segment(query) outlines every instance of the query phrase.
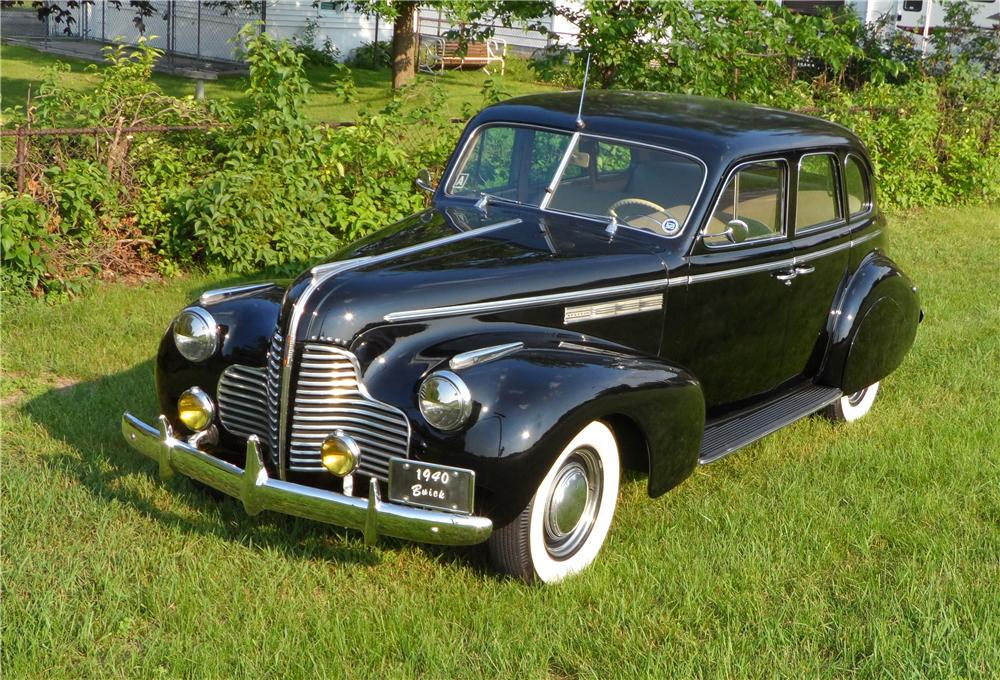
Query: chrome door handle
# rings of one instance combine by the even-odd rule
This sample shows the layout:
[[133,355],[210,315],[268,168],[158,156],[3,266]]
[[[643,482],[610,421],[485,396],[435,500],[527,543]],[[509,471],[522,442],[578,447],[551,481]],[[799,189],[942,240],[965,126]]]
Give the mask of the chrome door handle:
[[779,270],[773,274],[774,278],[785,283],[787,285],[791,285],[791,281],[799,275],[795,269],[786,269],[784,270]]
[[797,275],[805,275],[813,273],[815,271],[815,267],[810,265],[798,265],[793,269]]

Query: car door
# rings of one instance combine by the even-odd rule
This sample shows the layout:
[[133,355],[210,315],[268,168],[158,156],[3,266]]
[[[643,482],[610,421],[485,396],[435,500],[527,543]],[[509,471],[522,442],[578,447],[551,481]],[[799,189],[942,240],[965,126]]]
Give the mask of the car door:
[[[870,200],[864,200],[849,220],[845,218],[845,201],[843,195],[844,157],[830,149],[803,154],[796,163],[792,240],[795,258],[784,353],[787,373],[809,377],[814,376],[822,360],[826,344],[826,331],[829,314],[848,269],[851,241],[853,230],[865,221],[865,206],[870,207]],[[857,171],[857,158],[851,156],[846,159],[850,166],[852,181]]]
[[768,158],[740,163],[730,171],[721,193],[688,258],[688,274],[683,295],[674,295],[666,316],[664,354],[682,362],[700,380],[710,417],[732,405],[772,391],[791,377],[782,356],[791,285],[793,250],[787,231],[788,212],[789,166],[786,158]]

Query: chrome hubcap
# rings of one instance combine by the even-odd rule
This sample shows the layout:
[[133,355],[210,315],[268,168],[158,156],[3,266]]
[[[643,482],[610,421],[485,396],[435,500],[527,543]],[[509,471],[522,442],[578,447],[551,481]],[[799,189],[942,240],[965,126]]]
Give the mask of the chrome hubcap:
[[592,449],[584,448],[575,451],[563,464],[555,476],[546,505],[544,522],[546,550],[556,559],[564,559],[575,553],[588,537],[596,517],[602,489],[602,471],[599,457]]

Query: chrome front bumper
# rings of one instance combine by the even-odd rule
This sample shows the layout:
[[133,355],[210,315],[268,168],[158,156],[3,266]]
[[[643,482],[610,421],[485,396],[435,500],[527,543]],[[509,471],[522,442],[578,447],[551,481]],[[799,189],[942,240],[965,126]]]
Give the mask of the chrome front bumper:
[[251,437],[247,444],[245,468],[240,468],[200,450],[188,443],[174,437],[167,419],[160,415],[156,429],[127,412],[122,415],[122,432],[125,439],[133,448],[158,463],[161,478],[167,478],[177,472],[241,500],[247,513],[253,515],[263,510],[270,510],[363,531],[366,543],[373,544],[379,534],[420,542],[450,545],[476,544],[486,540],[492,532],[492,521],[484,517],[457,515],[380,501],[378,482],[372,478],[367,499],[270,478],[263,464],[256,436]]

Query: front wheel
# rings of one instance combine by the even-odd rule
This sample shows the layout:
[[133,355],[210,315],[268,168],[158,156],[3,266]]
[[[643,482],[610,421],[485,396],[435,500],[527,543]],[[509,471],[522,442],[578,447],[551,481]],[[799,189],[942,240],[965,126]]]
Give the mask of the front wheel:
[[530,583],[536,580],[546,583],[553,583],[582,570],[595,559],[606,538],[616,507],[621,467],[617,445],[611,430],[605,424],[595,421],[586,426],[564,449],[540,484],[531,501],[511,523],[495,530],[489,541],[490,555],[495,568]]
[[836,422],[851,422],[859,419],[868,413],[872,406],[879,390],[879,381],[849,395],[845,395],[827,407],[823,412],[826,417]]

